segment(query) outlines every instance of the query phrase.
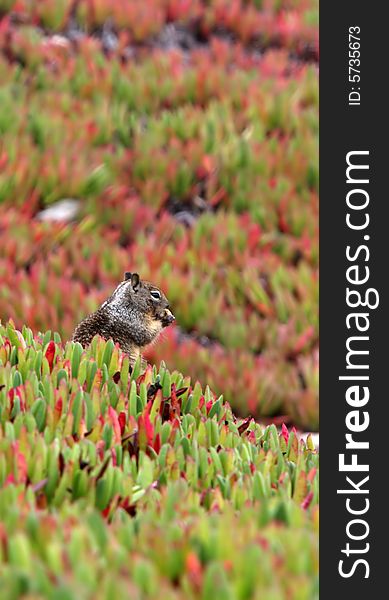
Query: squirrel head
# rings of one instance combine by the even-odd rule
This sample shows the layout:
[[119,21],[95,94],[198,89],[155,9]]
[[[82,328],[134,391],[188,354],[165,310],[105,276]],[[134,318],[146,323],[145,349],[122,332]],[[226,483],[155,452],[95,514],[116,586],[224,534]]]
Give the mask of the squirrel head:
[[101,308],[113,309],[126,321],[126,314],[131,321],[135,313],[143,319],[143,323],[146,329],[155,330],[155,334],[161,329],[171,324],[176,319],[169,308],[169,303],[166,297],[161,290],[154,285],[147,281],[141,280],[138,273],[125,272],[124,279],[117,287],[109,299],[103,304]]

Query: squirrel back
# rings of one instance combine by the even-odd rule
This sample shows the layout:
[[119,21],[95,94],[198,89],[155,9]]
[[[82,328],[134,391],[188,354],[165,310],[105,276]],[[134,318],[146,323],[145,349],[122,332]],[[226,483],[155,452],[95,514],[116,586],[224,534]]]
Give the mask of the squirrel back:
[[123,280],[117,287],[109,298],[93,313],[85,318],[76,328],[71,340],[80,342],[84,347],[90,344],[94,336],[98,334],[106,340],[111,339],[120,346],[122,350],[129,355],[131,364],[135,363],[145,347],[156,340],[163,328],[171,324],[176,319],[169,309],[169,303],[162,291],[148,281],[142,281],[137,273],[126,272]]

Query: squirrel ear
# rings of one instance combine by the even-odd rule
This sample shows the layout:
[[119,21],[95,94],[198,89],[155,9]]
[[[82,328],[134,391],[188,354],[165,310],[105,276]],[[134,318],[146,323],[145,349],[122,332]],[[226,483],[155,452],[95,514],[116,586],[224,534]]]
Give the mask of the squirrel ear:
[[140,282],[140,278],[138,274],[139,273],[133,273],[131,276],[131,284],[134,290],[139,286]]
[[130,272],[125,272],[124,275],[124,281],[129,281],[127,280],[131,279],[132,275],[132,273]]

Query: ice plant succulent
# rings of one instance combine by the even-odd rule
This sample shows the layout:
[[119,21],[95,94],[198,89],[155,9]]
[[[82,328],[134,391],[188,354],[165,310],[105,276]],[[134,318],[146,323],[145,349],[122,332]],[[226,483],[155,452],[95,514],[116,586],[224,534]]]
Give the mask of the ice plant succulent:
[[[298,546],[304,558],[297,573],[307,590],[297,597],[312,598],[316,589],[317,549],[318,456],[309,439],[306,444],[293,432],[279,434],[274,425],[265,428],[249,419],[243,423],[235,418],[228,403],[177,372],[170,373],[164,365],[140,371],[140,362],[129,374],[129,360],[114,344],[96,337],[89,349],[83,350],[78,343],[62,344],[58,335],[50,332],[36,336],[26,326],[21,333],[9,323],[0,327],[0,515],[2,522],[2,544],[7,550],[0,558],[2,583],[10,585],[11,577],[25,576],[28,588],[41,590],[53,570],[57,578],[70,566],[69,590],[77,591],[81,574],[75,562],[76,530],[82,538],[98,539],[97,553],[104,561],[115,536],[131,568],[120,569],[121,559],[109,567],[117,574],[119,587],[126,582],[140,589],[145,585],[158,586],[162,576],[167,586],[178,585],[182,593],[188,584],[191,598],[201,589],[205,594],[212,569],[223,570],[228,561],[232,566],[226,571],[225,590],[243,585],[239,554],[229,532],[235,526],[245,538],[255,558],[281,543],[289,571],[287,579],[280,574],[271,579],[256,570],[250,586],[267,592],[274,584],[293,598],[291,582],[297,572],[291,558]],[[151,582],[141,579],[135,566],[139,560],[148,562],[153,573]],[[66,549],[63,543],[71,521],[75,537]],[[10,506],[19,516],[17,530],[11,528]],[[34,539],[37,523],[47,532]],[[79,540],[81,556],[90,547]],[[62,559],[53,548],[64,547]],[[87,578],[91,593],[94,589],[93,579]],[[162,536],[149,535],[154,527]],[[168,525],[173,514],[180,520]]]
[[[70,18],[68,2],[6,3],[0,29],[1,100],[6,118],[0,118],[0,225],[3,244],[0,253],[0,317],[12,317],[20,328],[26,320],[34,329],[54,328],[67,338],[81,318],[98,307],[130,261],[136,269],[169,291],[181,327],[148,357],[157,363],[163,358],[193,377],[209,382],[243,415],[288,416],[291,422],[313,430],[318,425],[318,342],[318,264],[317,73],[313,56],[297,61],[288,50],[298,51],[291,38],[302,39],[315,21],[315,2],[300,0],[291,10],[290,3],[219,2],[215,3],[155,2],[154,8],[163,13],[162,20],[181,19],[158,36],[133,39],[131,23],[125,21],[122,2],[80,2]],[[41,208],[66,198],[75,199],[80,207],[74,224],[39,223]],[[132,10],[143,11],[140,26],[150,27],[150,7],[137,2]],[[57,13],[68,21],[66,27],[48,23]],[[273,46],[261,55],[255,49],[269,43]],[[85,35],[78,34],[76,23],[82,21]],[[217,19],[225,28],[214,36]],[[108,12],[113,21],[103,21]],[[51,35],[60,27],[62,35]]]

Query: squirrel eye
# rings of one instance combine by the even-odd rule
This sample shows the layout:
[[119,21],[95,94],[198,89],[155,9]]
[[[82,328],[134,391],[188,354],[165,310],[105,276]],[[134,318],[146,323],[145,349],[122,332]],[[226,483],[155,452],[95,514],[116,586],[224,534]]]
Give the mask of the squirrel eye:
[[154,290],[150,292],[150,294],[153,300],[158,301],[161,299],[161,295],[159,291],[155,290]]

